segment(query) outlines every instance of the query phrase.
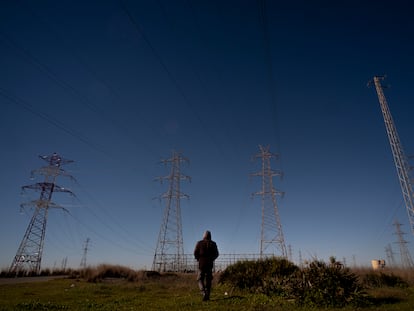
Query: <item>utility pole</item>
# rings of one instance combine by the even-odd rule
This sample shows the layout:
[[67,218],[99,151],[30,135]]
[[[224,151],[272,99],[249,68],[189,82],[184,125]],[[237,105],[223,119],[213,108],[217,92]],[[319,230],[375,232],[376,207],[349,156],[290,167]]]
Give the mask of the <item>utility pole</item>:
[[162,160],[163,163],[172,167],[168,176],[156,178],[162,183],[166,179],[169,183],[169,190],[160,197],[165,200],[166,204],[164,212],[163,221],[160,230],[156,248],[153,261],[152,270],[161,272],[170,271],[180,272],[184,270],[186,266],[184,259],[185,259],[182,233],[181,212],[180,202],[182,198],[189,198],[189,196],[181,191],[181,180],[191,180],[189,176],[181,174],[181,163],[189,163],[189,160],[181,155],[181,153],[173,151],[171,159]]
[[88,237],[85,242],[85,244],[83,250],[83,255],[81,260],[80,267],[84,269],[85,267],[86,269],[87,263],[86,265],[87,259],[88,245],[90,241],[90,240]]
[[396,228],[396,233],[398,237],[398,242],[400,249],[401,264],[403,268],[414,268],[414,264],[410,254],[408,250],[407,245],[408,242],[404,240],[403,236],[404,234],[401,230],[401,225],[396,219],[394,223],[394,224]]
[[37,174],[44,175],[44,181],[22,187],[23,191],[30,189],[31,190],[40,191],[40,197],[36,200],[21,204],[21,207],[30,206],[34,206],[34,213],[8,272],[16,274],[22,273],[25,274],[39,274],[40,272],[46,227],[47,219],[49,208],[64,208],[56,204],[51,201],[54,192],[65,192],[74,195],[71,191],[65,188],[58,186],[55,182],[58,176],[66,176],[73,179],[73,177],[64,171],[60,166],[74,162],[71,160],[64,159],[56,153],[48,156],[38,156],[49,164],[37,170],[32,171],[32,175]]
[[375,76],[372,81],[368,82],[368,86],[374,83],[378,97],[384,120],[388,137],[392,152],[404,200],[412,234],[414,234],[414,194],[413,187],[409,173],[409,167],[407,158],[404,152],[391,114],[384,94],[381,82],[385,78],[382,76]]
[[261,196],[261,211],[262,213],[261,226],[260,255],[261,259],[264,255],[267,248],[273,248],[273,253],[276,249],[280,252],[281,257],[288,258],[288,253],[286,247],[278,210],[278,206],[276,196],[278,195],[282,195],[283,193],[275,189],[273,185],[273,177],[282,175],[281,171],[276,171],[271,168],[271,159],[279,157],[277,155],[270,152],[269,150],[269,146],[264,147],[259,144],[260,153],[254,156],[254,159],[260,158],[262,163],[261,171],[251,174],[254,176],[260,176],[262,179],[262,186],[261,191],[252,194]]

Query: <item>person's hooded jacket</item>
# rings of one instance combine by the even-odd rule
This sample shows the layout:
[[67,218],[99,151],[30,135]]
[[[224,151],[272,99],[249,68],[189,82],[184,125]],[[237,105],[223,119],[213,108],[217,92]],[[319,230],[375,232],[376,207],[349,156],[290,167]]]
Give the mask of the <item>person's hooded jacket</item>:
[[194,258],[198,261],[200,269],[212,269],[214,261],[219,255],[218,249],[216,243],[211,240],[211,234],[209,230],[204,233],[203,239],[197,242],[194,252]]

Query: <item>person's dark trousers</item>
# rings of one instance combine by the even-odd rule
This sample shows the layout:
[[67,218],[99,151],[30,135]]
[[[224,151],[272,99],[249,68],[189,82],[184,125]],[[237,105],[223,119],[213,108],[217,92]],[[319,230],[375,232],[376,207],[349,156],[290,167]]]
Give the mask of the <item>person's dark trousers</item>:
[[210,269],[200,269],[198,273],[198,279],[197,277],[199,287],[202,295],[203,295],[203,301],[207,301],[210,297],[211,285],[213,277],[212,276],[212,270]]

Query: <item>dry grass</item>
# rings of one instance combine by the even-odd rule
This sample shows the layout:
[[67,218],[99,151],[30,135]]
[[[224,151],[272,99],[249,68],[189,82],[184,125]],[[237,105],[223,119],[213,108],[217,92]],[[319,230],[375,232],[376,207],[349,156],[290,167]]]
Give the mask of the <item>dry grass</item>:
[[71,277],[84,279],[89,282],[99,282],[104,280],[113,279],[123,279],[128,281],[135,282],[140,281],[148,277],[148,274],[144,271],[137,271],[130,268],[118,265],[102,264],[96,267],[87,267],[87,268],[72,272]]
[[371,268],[365,267],[360,267],[358,268],[353,268],[351,269],[355,274],[359,276],[361,280],[366,276],[369,275],[377,275],[384,274],[401,278],[404,281],[410,286],[414,286],[414,269],[391,268],[387,268],[376,270],[375,271]]
[[[215,275],[211,302],[203,303],[199,294],[195,274],[160,273],[148,271],[138,271],[122,266],[104,264],[77,271],[72,271],[69,278],[52,280],[47,282],[8,284],[0,285],[0,311],[7,310],[164,310],[172,311],[177,310],[183,311],[204,310],[249,311],[253,310],[270,311],[280,310],[287,311],[302,311],[306,309],[297,306],[294,302],[277,297],[254,294],[238,291],[217,283],[219,276]],[[406,288],[395,287],[368,288],[367,292],[371,298],[371,305],[360,309],[364,311],[411,311],[414,304],[414,285]],[[362,278],[367,275],[374,274],[387,273],[400,277],[409,284],[413,284],[414,272],[400,269],[386,269],[376,272],[368,268],[351,269]],[[352,308],[334,309],[326,307],[325,311],[344,310],[353,310]]]

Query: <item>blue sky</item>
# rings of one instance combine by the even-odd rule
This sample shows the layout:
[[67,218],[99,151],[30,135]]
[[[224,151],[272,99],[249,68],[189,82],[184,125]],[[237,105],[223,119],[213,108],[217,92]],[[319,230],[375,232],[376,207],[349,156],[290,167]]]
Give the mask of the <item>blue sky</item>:
[[396,219],[402,223],[409,249],[413,251],[413,241],[375,90],[365,85],[375,75],[387,74],[387,99],[407,155],[414,153],[412,116],[414,97],[412,90],[414,24],[409,1],[288,1],[264,1],[265,9],[260,11],[261,1],[22,1],[0,2],[0,135],[2,144],[0,185],[2,192],[0,227],[0,267],[9,268],[32,215],[32,210],[19,211],[20,204],[34,198],[37,194],[21,194],[20,187],[43,179],[30,180],[30,171],[45,165],[37,156],[56,152],[75,162],[64,167],[78,182],[60,178],[57,184],[73,189],[76,199],[57,194],[53,200],[71,211],[50,210],[42,266],[59,266],[66,256],[70,267],[79,267],[84,241],[91,238],[87,264],[111,263],[150,269],[162,220],[164,203],[154,199],[168,189],[153,179],[169,174],[168,168],[158,163],[176,149],[191,161],[183,167],[183,173],[192,177],[191,183],[183,183],[182,190],[191,197],[181,203],[184,250],[189,254],[205,229],[210,229],[221,253],[258,253],[260,237],[260,199],[251,199],[252,193],[260,190],[260,179],[248,176],[259,169],[261,163],[250,161],[262,145],[269,145],[272,152],[280,154],[280,160],[273,162],[273,168],[284,171],[283,180],[275,179],[275,186],[286,194],[279,201],[279,210],[286,244],[291,246],[295,262],[300,251],[304,259],[315,257],[327,260],[331,255],[350,264],[369,265],[372,258],[385,258],[385,247],[391,243],[398,261],[398,246],[392,223]]

